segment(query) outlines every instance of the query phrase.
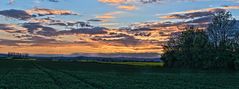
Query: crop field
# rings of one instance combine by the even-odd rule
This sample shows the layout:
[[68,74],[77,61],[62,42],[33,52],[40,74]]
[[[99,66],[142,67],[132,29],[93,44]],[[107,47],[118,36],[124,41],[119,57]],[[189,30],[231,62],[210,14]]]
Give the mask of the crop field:
[[157,66],[140,66],[132,65],[99,63],[81,62],[62,62],[42,61],[38,61],[4,60],[0,60],[0,89],[239,89],[239,72],[211,72],[183,71],[174,71],[170,69],[163,69]]

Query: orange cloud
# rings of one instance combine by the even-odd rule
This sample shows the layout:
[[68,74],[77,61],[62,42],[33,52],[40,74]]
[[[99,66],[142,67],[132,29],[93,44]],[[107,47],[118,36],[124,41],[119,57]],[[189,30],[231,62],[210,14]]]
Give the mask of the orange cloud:
[[96,18],[101,19],[112,19],[117,17],[110,15],[102,15],[100,16],[96,16]]
[[27,13],[32,15],[35,14],[48,15],[76,15],[78,14],[71,12],[73,11],[65,10],[56,10],[41,8],[33,8],[35,9],[26,10]]
[[130,10],[128,11],[132,10],[136,10],[136,6],[130,5],[121,5],[123,6],[118,6],[119,9]]
[[226,9],[230,9],[228,10],[233,9],[239,9],[239,6],[225,6],[221,8]]
[[112,19],[116,18],[116,15],[118,15],[124,12],[118,11],[114,12],[109,12],[99,16],[96,16],[96,18],[101,19]]
[[136,4],[132,4],[136,1],[134,0],[98,0],[99,2],[111,4],[115,5],[118,9],[129,10],[135,10],[136,8],[136,6],[133,6]]

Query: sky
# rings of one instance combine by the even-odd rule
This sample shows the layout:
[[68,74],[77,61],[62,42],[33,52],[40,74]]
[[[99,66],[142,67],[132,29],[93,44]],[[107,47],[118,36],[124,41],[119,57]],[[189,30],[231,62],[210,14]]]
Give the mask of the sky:
[[233,15],[234,18],[239,19],[239,0],[0,0],[0,53],[15,52],[34,54],[53,54],[76,55],[96,56],[125,57],[159,57],[162,52],[162,46],[168,39],[170,35],[181,31],[180,27],[187,25],[192,25],[203,26],[206,24],[210,23],[213,14],[223,11],[230,11]]

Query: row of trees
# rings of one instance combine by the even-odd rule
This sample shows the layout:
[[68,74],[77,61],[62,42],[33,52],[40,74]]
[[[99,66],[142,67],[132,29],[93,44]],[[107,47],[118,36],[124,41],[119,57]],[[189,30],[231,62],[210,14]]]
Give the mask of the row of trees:
[[164,47],[164,54],[162,55],[162,59],[165,63],[166,68],[167,67],[176,67],[197,68],[207,69],[218,68],[223,68],[236,69],[239,62],[239,30],[238,30],[236,25],[236,21],[229,12],[220,12],[215,14],[211,24],[209,24],[208,28],[203,30],[201,29],[191,27],[187,29],[179,34],[175,35],[172,35],[168,42]]

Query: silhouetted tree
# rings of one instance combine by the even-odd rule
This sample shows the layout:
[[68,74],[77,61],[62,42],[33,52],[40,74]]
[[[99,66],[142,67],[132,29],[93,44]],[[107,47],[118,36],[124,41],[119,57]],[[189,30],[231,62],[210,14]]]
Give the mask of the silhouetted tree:
[[214,18],[211,24],[209,24],[209,26],[207,30],[206,30],[209,37],[210,42],[212,42],[214,47],[218,48],[222,47],[223,48],[230,45],[227,43],[230,43],[231,39],[235,36],[236,30],[235,32],[235,27],[236,21],[232,16],[230,12],[219,12],[214,15]]
[[239,34],[237,29],[236,28],[236,21],[229,12],[220,12],[215,14],[211,24],[210,23],[208,28],[204,30],[200,30],[196,28],[191,28],[184,31],[180,33],[172,35],[170,39],[164,47],[164,54],[162,55],[162,59],[165,63],[166,68],[167,67],[178,67],[199,68],[204,68],[208,69],[215,68],[226,68],[235,69],[239,63]]
[[[202,63],[200,63],[202,58],[203,58],[202,56],[205,50],[207,50],[208,46],[209,46],[208,41],[207,34],[206,36],[205,32],[196,28],[191,28],[186,31],[185,31],[180,34],[173,34],[175,35],[171,37],[168,43],[164,46],[164,50],[165,52],[162,57],[165,63],[165,66],[172,67],[176,67],[180,66],[185,67],[196,67],[201,66]],[[197,62],[197,64],[194,63]]]

